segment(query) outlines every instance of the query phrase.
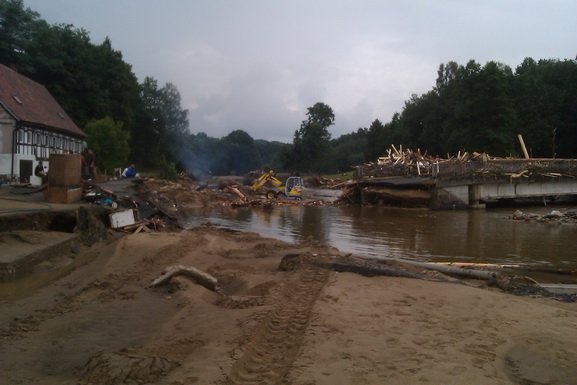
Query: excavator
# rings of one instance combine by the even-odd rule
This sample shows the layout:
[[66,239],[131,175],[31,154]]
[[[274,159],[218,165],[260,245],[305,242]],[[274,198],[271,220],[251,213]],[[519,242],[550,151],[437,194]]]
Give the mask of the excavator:
[[269,170],[261,175],[252,185],[251,188],[254,193],[260,190],[264,190],[266,191],[265,195],[267,199],[271,199],[282,196],[292,199],[301,200],[302,198],[302,191],[304,187],[302,181],[301,177],[294,176],[288,177],[285,183],[284,183],[275,177],[273,170]]

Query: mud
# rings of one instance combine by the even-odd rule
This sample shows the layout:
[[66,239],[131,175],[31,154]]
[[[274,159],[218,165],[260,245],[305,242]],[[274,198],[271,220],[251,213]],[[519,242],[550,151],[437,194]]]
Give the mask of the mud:
[[[48,278],[39,270],[25,280],[0,285],[0,371],[4,384],[138,384],[173,385],[196,384],[293,384],[297,385],[406,383],[537,384],[577,384],[574,365],[577,336],[577,304],[550,299],[513,296],[483,285],[464,285],[437,275],[386,264],[351,263],[347,256],[332,247],[316,243],[291,244],[253,234],[205,226],[186,231],[140,233],[98,240],[92,247],[81,249],[75,257],[76,265]],[[189,197],[188,187],[162,190],[164,183],[159,183],[150,195],[140,195],[141,203],[155,199],[162,212],[204,204],[201,190]],[[169,284],[149,289],[149,285],[170,265],[194,266],[218,279],[220,291],[210,290],[181,275],[172,278]],[[221,202],[211,194],[205,204]],[[40,280],[43,285],[29,285]]]

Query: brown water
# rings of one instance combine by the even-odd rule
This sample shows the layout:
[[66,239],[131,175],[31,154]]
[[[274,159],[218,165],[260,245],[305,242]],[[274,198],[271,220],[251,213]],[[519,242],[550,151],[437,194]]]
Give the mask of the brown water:
[[[225,212],[215,212],[191,220],[191,225],[197,225],[206,221],[229,228],[257,232],[263,235],[289,241],[314,240],[331,244],[341,250],[368,257],[398,257],[429,261],[451,261],[518,264],[568,270],[577,269],[577,226],[545,223],[512,221],[510,217],[515,209],[474,210],[462,211],[432,211],[424,209],[405,209],[378,207],[308,207],[286,206],[267,210],[257,209],[242,209]],[[542,214],[550,212],[551,208],[535,207],[522,210]]]

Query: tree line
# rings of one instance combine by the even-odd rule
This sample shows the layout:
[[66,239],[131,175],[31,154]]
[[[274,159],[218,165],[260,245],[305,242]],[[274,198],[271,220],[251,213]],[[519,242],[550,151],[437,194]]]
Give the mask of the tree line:
[[440,65],[436,81],[431,90],[421,95],[413,95],[389,122],[373,121],[370,125],[336,138],[331,138],[330,129],[337,118],[329,105],[319,102],[308,108],[304,119],[295,131],[292,144],[254,139],[244,130],[235,130],[221,138],[213,138],[204,133],[190,134],[187,110],[182,108],[180,94],[175,84],[160,85],[152,76],[139,82],[120,51],[114,50],[108,37],[100,44],[92,43],[86,30],[66,24],[50,25],[35,12],[23,6],[23,0],[0,0],[0,63],[16,69],[22,74],[44,85],[88,136],[87,143],[96,151],[100,167],[110,170],[131,161],[142,167],[173,169],[177,167],[199,177],[210,175],[241,174],[266,167],[288,172],[342,172],[350,170],[350,166],[377,159],[393,144],[420,149],[436,156],[459,151],[479,151],[498,156],[519,155],[517,134],[522,134],[532,157],[577,157],[577,60],[536,60],[527,57],[515,70],[499,62],[489,62],[482,66],[473,60],[463,65],[453,62]]
[[401,114],[395,114],[390,122],[384,125],[375,121],[367,131],[369,147],[367,158],[372,159],[378,156],[384,145],[391,143],[401,143],[407,146],[424,149],[433,154],[455,153],[460,150],[484,152],[498,156],[515,156],[521,154],[516,135],[522,135],[532,157],[559,157],[572,158],[577,156],[577,60],[534,60],[527,57],[514,71],[508,66],[492,61],[482,66],[473,60],[462,66],[454,62],[440,65],[435,86],[428,92],[420,96],[414,95],[406,102]]
[[[532,158],[577,158],[577,60],[544,59],[537,61],[527,57],[514,71],[508,66],[491,60],[483,66],[471,60],[463,66],[453,61],[439,65],[437,78],[431,90],[421,95],[413,95],[405,104],[400,113],[395,113],[389,122],[383,123],[376,118],[368,128],[360,128],[355,132],[325,142],[327,159],[318,163],[318,170],[326,172],[343,171],[352,165],[375,160],[394,144],[421,150],[431,155],[444,156],[462,151],[485,152],[494,156],[521,156],[521,149],[516,136],[521,134]],[[295,148],[300,139],[295,136]]]

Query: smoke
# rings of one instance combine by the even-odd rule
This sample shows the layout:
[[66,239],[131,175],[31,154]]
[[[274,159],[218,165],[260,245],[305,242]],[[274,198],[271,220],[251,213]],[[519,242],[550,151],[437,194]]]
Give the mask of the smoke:
[[190,148],[184,148],[180,157],[179,167],[190,176],[199,181],[205,181],[211,178],[212,174],[212,168],[214,160],[210,155],[199,152],[195,153]]

